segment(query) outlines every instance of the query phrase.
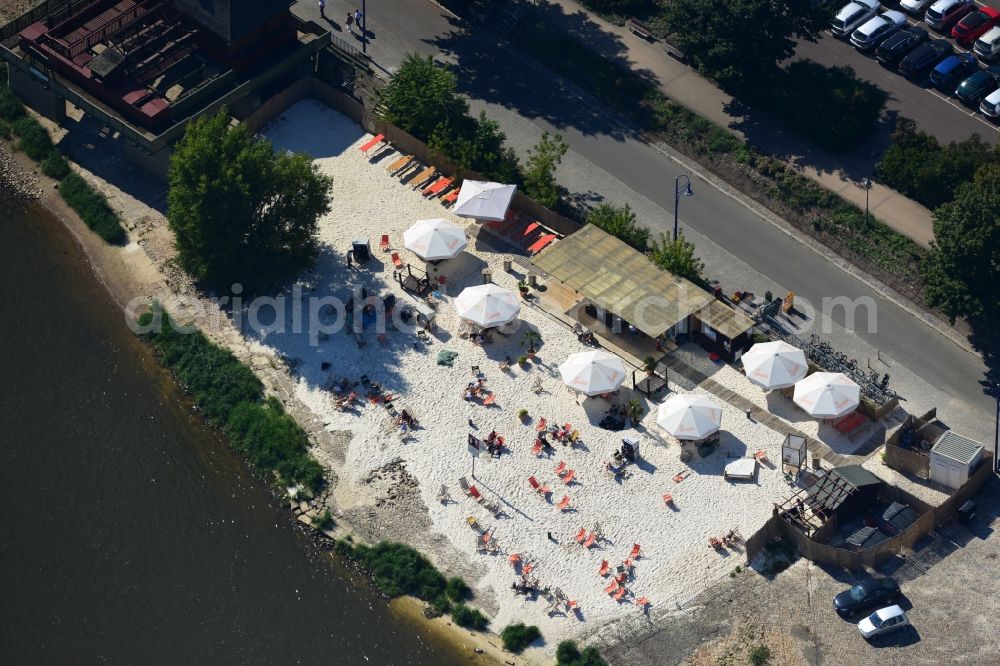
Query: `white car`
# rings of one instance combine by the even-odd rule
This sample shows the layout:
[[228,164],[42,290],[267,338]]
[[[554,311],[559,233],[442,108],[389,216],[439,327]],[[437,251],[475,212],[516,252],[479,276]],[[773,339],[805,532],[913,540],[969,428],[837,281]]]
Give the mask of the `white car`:
[[882,7],[877,0],[856,0],[842,7],[831,23],[831,29],[834,35],[842,38],[848,35],[855,29],[875,16]]
[[981,103],[979,109],[983,114],[992,119],[1000,118],[1000,89],[997,89],[985,97]]
[[870,19],[854,31],[851,36],[851,42],[859,51],[869,51],[877,47],[885,40],[901,28],[906,25],[906,18],[904,14],[898,11],[885,11],[880,15]]
[[972,0],[937,0],[925,13],[924,20],[929,26],[937,30],[948,30],[955,23],[973,10],[976,5]]
[[858,622],[857,626],[860,633],[866,640],[895,631],[909,625],[908,618],[898,604],[880,609]]
[[935,0],[901,0],[900,7],[905,11],[913,15],[922,16],[926,10]]

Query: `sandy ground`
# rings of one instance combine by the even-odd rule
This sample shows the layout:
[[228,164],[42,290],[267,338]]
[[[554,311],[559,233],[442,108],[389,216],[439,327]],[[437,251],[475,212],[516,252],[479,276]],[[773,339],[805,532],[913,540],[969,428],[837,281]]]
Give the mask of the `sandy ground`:
[[[309,332],[295,333],[291,304],[281,321],[261,310],[260,320],[284,331],[245,332],[264,346],[262,350],[288,360],[298,379],[296,397],[315,411],[330,431],[352,432],[336,494],[337,507],[352,525],[359,524],[377,538],[402,539],[424,548],[444,571],[466,575],[498,629],[513,621],[536,623],[542,630],[549,650],[564,637],[584,638],[603,624],[643,613],[634,600],[647,596],[655,607],[681,603],[744,562],[740,551],[715,552],[706,541],[735,528],[749,536],[770,516],[772,503],[786,496],[788,487],[779,471],[763,465],[751,483],[730,483],[721,476],[726,461],[763,449],[771,460],[779,460],[781,436],[725,406],[720,448],[704,459],[695,454],[689,464],[680,462],[680,447],[655,427],[655,405],[644,404],[646,415],[636,428],[618,434],[595,427],[609,406],[601,398],[581,403],[561,385],[556,366],[571,353],[583,349],[570,330],[531,307],[521,307],[521,328],[536,328],[543,341],[537,357],[527,368],[501,373],[497,361],[523,352],[521,331],[481,348],[457,336],[459,325],[449,294],[439,306],[434,342],[414,348],[412,335],[389,329],[386,347],[377,343],[375,330],[365,331],[362,349],[343,331],[311,344]],[[328,248],[302,288],[302,310],[309,311],[309,297],[336,296],[346,300],[352,289],[363,284],[370,294],[393,292],[403,303],[413,300],[392,281],[391,263],[380,253],[361,270],[347,268],[342,259],[352,238],[376,240],[385,232],[406,261],[424,265],[402,247],[402,232],[418,218],[441,217],[472,226],[386,173],[391,154],[365,159],[356,148],[368,136],[343,116],[310,100],[288,110],[264,132],[277,148],[308,151],[333,178],[334,210],[321,221],[321,239]],[[358,380],[363,373],[395,395],[395,409],[406,408],[422,423],[406,442],[398,440],[390,414],[370,404],[339,412],[327,387],[332,378]],[[502,256],[475,242],[467,253],[440,266],[451,295],[481,281],[481,268],[490,267],[498,285],[514,289],[517,277],[502,272]],[[579,604],[580,612],[546,614],[546,602],[515,595],[509,588],[519,573],[507,563],[511,553],[534,565],[534,573],[544,586],[558,587]],[[534,457],[530,451],[539,418],[579,429],[585,446],[573,450],[557,446],[552,456]],[[615,602],[603,591],[608,581],[597,574],[603,559],[616,566],[626,559],[634,543],[642,549],[622,602]],[[479,458],[474,481],[466,442],[470,430],[481,437],[494,430],[505,437],[513,452],[496,459]],[[604,468],[624,435],[639,439],[642,459],[627,479],[615,481]],[[488,408],[462,400],[473,364],[481,367],[499,406]],[[466,522],[470,516],[492,533],[502,550],[496,554],[476,554],[476,534]],[[464,475],[503,510],[499,518],[461,492],[457,481]],[[590,550],[576,543],[573,535],[599,525],[603,538]],[[576,482],[566,487],[553,471],[560,460],[576,471]],[[453,368],[436,364],[438,350],[459,352]],[[527,483],[532,474],[553,491],[546,499],[539,496]],[[443,484],[454,501],[442,504],[435,497]],[[416,499],[427,508],[427,521],[408,504]],[[515,413],[521,407],[529,410],[530,422],[522,425]],[[566,495],[572,509],[561,513],[554,505]],[[529,388],[539,378],[546,390],[536,396]],[[675,509],[664,506],[663,493],[673,494]],[[691,474],[678,484],[671,478],[682,471]]]

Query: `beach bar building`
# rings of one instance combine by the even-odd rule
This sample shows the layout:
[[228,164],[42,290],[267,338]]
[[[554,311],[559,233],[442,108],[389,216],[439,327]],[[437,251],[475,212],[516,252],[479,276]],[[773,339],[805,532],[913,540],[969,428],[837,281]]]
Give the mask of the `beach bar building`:
[[582,297],[574,306],[577,311],[570,313],[584,324],[596,323],[616,334],[632,331],[655,339],[665,336],[682,343],[692,338],[729,361],[737,360],[752,342],[753,321],[717,299],[709,292],[688,280],[674,275],[658,267],[644,254],[594,225],[588,225],[542,251],[531,261],[542,272],[573,290]]

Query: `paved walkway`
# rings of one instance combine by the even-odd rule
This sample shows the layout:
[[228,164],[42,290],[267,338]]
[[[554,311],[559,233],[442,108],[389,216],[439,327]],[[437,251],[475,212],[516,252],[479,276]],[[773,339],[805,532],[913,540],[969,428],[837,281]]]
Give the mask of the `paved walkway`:
[[[546,19],[566,32],[574,35],[593,49],[617,61],[625,61],[634,69],[654,78],[664,94],[693,111],[745,139],[745,134],[739,129],[747,120],[744,116],[731,114],[728,109],[740,107],[739,103],[688,66],[667,55],[662,41],[650,43],[629,32],[626,28],[616,26],[589,12],[573,0],[547,0],[538,6]],[[850,178],[838,169],[818,169],[813,164],[837,164],[839,158],[823,151],[806,140],[788,133],[781,125],[755,116],[753,120],[754,145],[766,153],[780,155],[798,166],[802,173],[861,208],[866,208],[866,193],[863,181]],[[933,238],[932,212],[916,202],[881,184],[874,183],[867,199],[869,208],[874,217],[927,248]]]

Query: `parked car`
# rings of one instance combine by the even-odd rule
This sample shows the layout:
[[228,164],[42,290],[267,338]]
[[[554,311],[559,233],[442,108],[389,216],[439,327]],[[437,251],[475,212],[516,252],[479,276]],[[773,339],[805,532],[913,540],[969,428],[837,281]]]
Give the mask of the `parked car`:
[[991,119],[995,120],[1000,118],[1000,88],[998,88],[984,98],[979,107],[980,112]]
[[868,20],[853,32],[851,36],[851,42],[858,50],[863,52],[870,51],[876,48],[886,39],[906,25],[906,18],[903,13],[896,11],[886,11],[881,14]]
[[877,48],[876,55],[878,62],[888,67],[894,67],[910,52],[929,39],[927,31],[919,27],[914,26],[899,31],[889,37]]
[[945,31],[967,14],[974,10],[976,6],[973,0],[937,0],[925,13],[924,20],[931,27],[940,31]]
[[962,81],[955,90],[956,97],[965,104],[974,108],[978,106],[985,96],[1000,86],[1000,65],[995,64],[985,69],[981,69]]
[[838,37],[845,37],[858,27],[876,15],[881,8],[879,0],[855,0],[841,8],[832,21],[831,26],[832,33]]
[[862,612],[874,607],[897,601],[901,594],[899,586],[893,579],[884,578],[882,579],[869,579],[846,590],[836,595],[833,600],[833,605],[836,612],[842,616],[847,616]]
[[1000,11],[991,7],[982,6],[967,14],[955,24],[950,35],[958,42],[962,44],[970,44],[994,26],[1000,19]]
[[901,60],[899,67],[900,72],[909,79],[916,81],[920,81],[941,61],[953,52],[950,43],[944,40],[933,39],[922,44],[912,51]]
[[866,640],[895,631],[909,625],[908,617],[898,605],[894,605],[880,609],[858,622],[857,626],[861,634]]
[[948,56],[938,63],[930,73],[929,80],[931,85],[946,93],[952,93],[958,83],[970,75],[978,69],[979,65],[975,57],[966,51]]
[[880,44],[875,53],[875,58],[886,67],[896,67],[905,55],[931,38],[924,29],[914,26],[899,31]]
[[911,14],[922,18],[926,10],[935,0],[901,0],[900,7],[905,11]]
[[1000,27],[993,27],[978,39],[976,41],[973,48],[973,52],[981,59],[985,61],[993,60],[1000,52]]

